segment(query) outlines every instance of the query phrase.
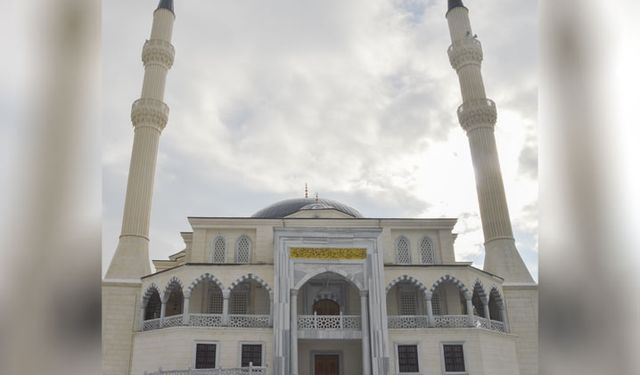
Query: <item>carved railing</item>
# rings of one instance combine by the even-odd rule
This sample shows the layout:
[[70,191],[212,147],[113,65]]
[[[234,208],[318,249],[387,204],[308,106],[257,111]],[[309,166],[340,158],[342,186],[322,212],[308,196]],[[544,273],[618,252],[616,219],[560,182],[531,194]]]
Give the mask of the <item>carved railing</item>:
[[157,329],[161,328],[160,323],[161,319],[159,318],[155,319],[145,320],[143,323],[143,330],[150,330]]
[[360,315],[298,315],[298,329],[324,330],[325,329],[346,329],[361,330],[361,319]]
[[491,325],[489,319],[477,316],[474,316],[473,319],[473,323],[474,327],[479,328],[491,329]]
[[234,368],[196,369],[176,370],[164,370],[160,369],[156,371],[150,372],[145,371],[144,375],[267,375],[267,367],[253,366],[252,365],[248,367]]
[[179,315],[175,315],[167,317],[165,317],[162,321],[161,325],[163,328],[166,327],[174,327],[183,325],[183,316],[184,315],[180,314]]
[[493,320],[490,321],[491,329],[502,332],[506,332],[506,328],[504,322],[497,321]]
[[404,315],[400,316],[388,316],[388,328],[393,329],[421,328],[429,328],[428,316]]
[[469,315],[434,315],[433,318],[433,326],[436,328],[458,328],[469,327]]
[[219,327],[223,326],[223,314],[189,314],[189,326],[206,327]]
[[233,314],[227,315],[227,320],[223,314],[209,314],[191,313],[185,322],[182,314],[159,319],[145,320],[142,325],[142,330],[145,331],[163,328],[183,326],[202,327],[223,327],[246,328],[268,328],[272,326],[272,320],[270,315],[238,314]]
[[247,328],[266,328],[271,326],[271,322],[270,315],[237,314],[229,315],[228,326],[232,327]]

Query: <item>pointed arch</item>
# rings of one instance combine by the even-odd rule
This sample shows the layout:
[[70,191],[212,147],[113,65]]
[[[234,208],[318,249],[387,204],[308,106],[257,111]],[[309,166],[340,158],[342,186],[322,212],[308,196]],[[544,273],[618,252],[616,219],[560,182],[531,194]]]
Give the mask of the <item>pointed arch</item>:
[[237,286],[242,283],[246,281],[253,280],[257,282],[258,284],[262,285],[269,294],[270,300],[274,299],[273,298],[273,293],[272,289],[267,282],[260,277],[252,273],[247,274],[240,277],[230,284],[228,288],[229,293]]
[[149,300],[154,293],[157,293],[160,297],[160,288],[153,282],[146,288],[142,296],[142,306],[146,306]]
[[454,285],[460,289],[460,290],[465,296],[470,295],[469,291],[465,285],[459,280],[455,277],[448,274],[446,274],[438,279],[436,282],[434,282],[430,290],[428,290],[432,293],[436,290],[438,286],[444,283],[450,283]]
[[247,235],[243,234],[238,239],[236,242],[236,252],[235,259],[236,263],[250,263],[251,259],[252,247],[252,241]]
[[419,245],[420,249],[421,263],[424,264],[435,264],[435,254],[433,242],[429,236],[424,236],[421,240]]
[[496,285],[493,285],[489,293],[489,298],[488,302],[491,320],[501,321],[504,322],[505,320],[505,316],[506,308],[504,304],[504,300]]
[[225,263],[226,257],[226,251],[227,247],[225,238],[221,235],[217,235],[212,242],[211,257],[212,263]]
[[191,283],[188,287],[185,292],[185,296],[190,296],[195,287],[200,283],[204,281],[210,281],[216,285],[221,289],[219,290],[225,290],[223,285],[221,281],[213,275],[209,273],[206,273],[201,275],[193,281]]
[[316,269],[316,272],[306,274],[301,280],[297,282],[294,289],[300,289],[310,280],[315,277],[319,275],[327,272],[336,274],[342,277],[348,281],[352,284],[360,291],[366,290],[363,284],[353,275],[337,267],[331,267],[330,265],[326,265],[323,267]]
[[426,293],[427,291],[427,287],[420,281],[411,276],[409,276],[405,274],[394,279],[386,286],[386,293],[388,293],[393,286],[400,282],[407,282],[412,284],[416,286],[422,293]]
[[181,280],[175,276],[173,276],[167,283],[164,289],[162,296],[168,298],[169,293],[171,293],[172,289],[178,287],[179,287],[181,293],[182,291],[183,293],[183,284]]
[[483,303],[488,303],[489,296],[488,295],[481,280],[477,279],[474,281],[473,288],[473,292],[471,292],[475,295],[476,293],[480,299]]
[[409,239],[403,235],[401,235],[396,239],[395,243],[396,263],[399,264],[411,264],[411,248]]

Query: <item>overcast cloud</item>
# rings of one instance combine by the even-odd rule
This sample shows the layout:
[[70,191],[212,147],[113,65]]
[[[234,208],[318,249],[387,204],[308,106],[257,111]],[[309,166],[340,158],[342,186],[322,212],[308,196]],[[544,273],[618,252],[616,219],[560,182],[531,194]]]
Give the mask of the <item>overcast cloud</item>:
[[[177,57],[168,77],[165,102],[171,107],[170,120],[161,138],[151,223],[151,259],[165,258],[184,247],[178,232],[190,230],[186,216],[248,216],[277,200],[302,196],[307,181],[311,192],[345,202],[369,217],[458,217],[456,257],[482,267],[482,236],[472,166],[466,137],[454,113],[461,100],[457,76],[448,63],[446,49],[450,43],[445,14],[446,0],[282,0],[274,1],[222,0],[177,0],[173,42]],[[537,280],[537,1],[466,0],[474,30],[482,42],[485,54],[483,73],[488,94],[498,105],[497,142],[517,245],[529,268]],[[139,97],[144,72],[139,53],[148,35],[157,0],[103,1],[103,200],[104,204],[103,265],[106,269],[116,247],[119,234],[133,134],[129,118],[130,104]]]

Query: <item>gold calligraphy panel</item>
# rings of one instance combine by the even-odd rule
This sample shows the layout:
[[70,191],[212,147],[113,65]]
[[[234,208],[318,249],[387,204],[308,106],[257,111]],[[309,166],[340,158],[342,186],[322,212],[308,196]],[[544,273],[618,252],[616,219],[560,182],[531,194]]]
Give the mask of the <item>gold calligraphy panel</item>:
[[290,248],[290,257],[297,259],[321,259],[338,260],[361,259],[367,259],[367,252],[366,248]]

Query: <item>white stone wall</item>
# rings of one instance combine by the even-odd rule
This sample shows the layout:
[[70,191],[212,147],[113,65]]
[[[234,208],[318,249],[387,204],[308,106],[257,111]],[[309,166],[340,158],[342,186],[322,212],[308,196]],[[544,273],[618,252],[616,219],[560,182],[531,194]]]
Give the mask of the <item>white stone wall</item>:
[[419,369],[421,375],[441,375],[445,372],[442,354],[442,343],[463,343],[466,373],[476,375],[519,375],[518,361],[515,351],[515,336],[503,334],[481,329],[439,329],[417,330],[394,329],[389,331],[390,345],[392,349],[391,356],[391,375],[398,375],[397,353],[396,344],[418,345]]
[[312,368],[313,365],[312,358],[313,353],[338,353],[341,357],[341,363],[342,375],[351,375],[362,374],[362,345],[360,340],[299,340],[298,354],[299,362],[299,375],[313,375]]
[[522,286],[511,286],[505,285],[504,290],[507,308],[507,312],[511,330],[517,337],[517,350],[521,373],[523,375],[538,375],[538,290],[536,285]]
[[134,284],[130,285],[123,284],[117,285],[113,285],[103,284],[102,291],[102,326],[103,330],[102,337],[103,375],[124,375],[129,374],[130,362],[130,356],[132,348],[131,342],[137,316],[140,287]]
[[[223,368],[233,368],[240,367],[240,343],[262,343],[263,347],[263,360],[267,364],[271,363],[273,338],[271,329],[238,329],[228,328],[210,329],[178,327],[136,333],[133,340],[132,375],[143,375],[145,371],[157,371],[160,366],[164,370],[195,368],[195,346],[197,342],[217,343],[217,366]],[[269,369],[268,374],[272,374]]]

